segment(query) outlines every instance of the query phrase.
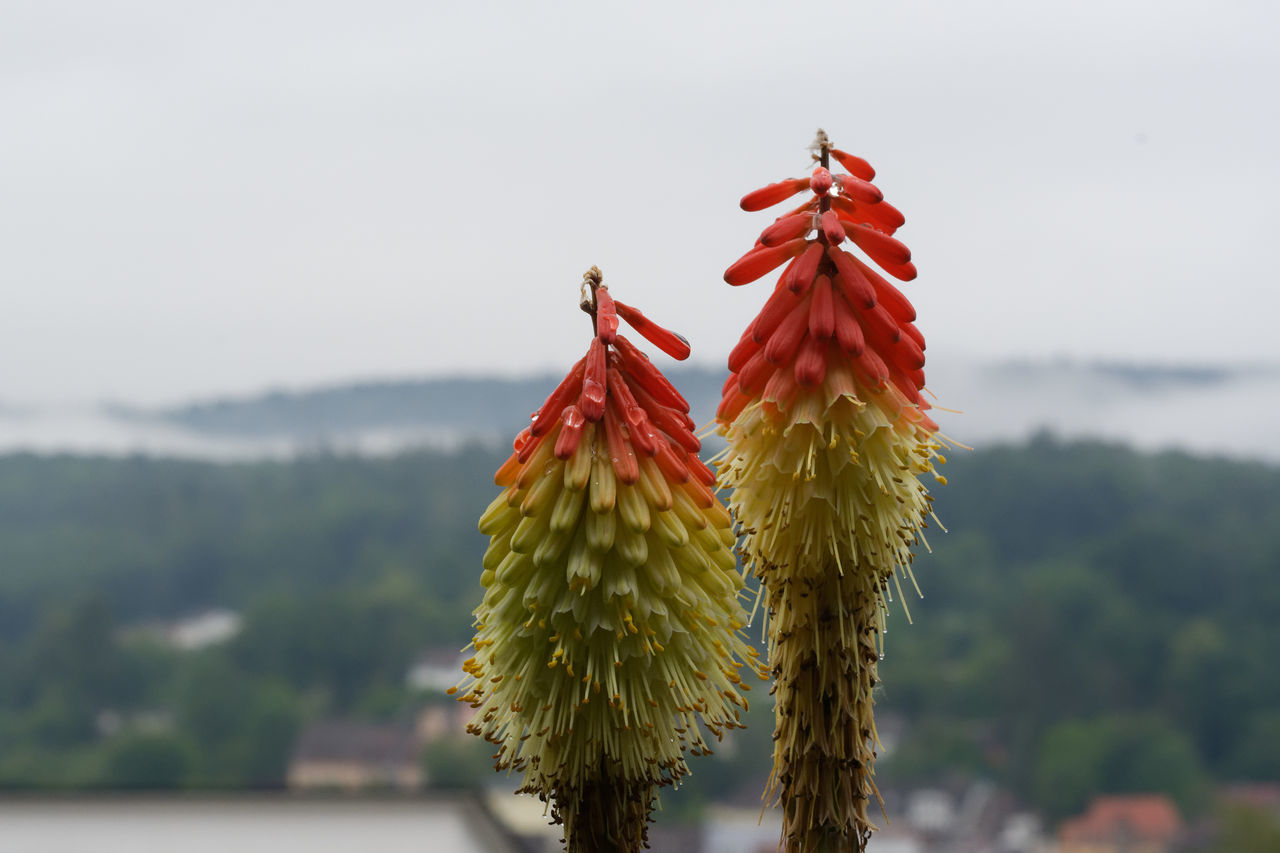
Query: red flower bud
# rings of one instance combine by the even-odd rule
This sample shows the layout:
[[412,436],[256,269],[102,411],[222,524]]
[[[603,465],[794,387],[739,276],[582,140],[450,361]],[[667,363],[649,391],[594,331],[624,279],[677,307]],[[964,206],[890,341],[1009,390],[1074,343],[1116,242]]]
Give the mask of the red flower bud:
[[[585,358],[578,361],[558,386],[548,397],[541,408],[533,415],[528,435],[533,438],[540,437],[550,432],[563,410],[572,403],[579,393],[586,362]],[[522,447],[514,447],[517,452],[521,452]]]
[[824,235],[829,243],[833,245],[837,245],[843,242],[846,238],[846,233],[840,222],[838,215],[835,210],[827,210],[821,216],[821,224]]
[[786,317],[801,304],[801,297],[782,285],[781,281],[755,320],[750,328],[753,340],[762,345],[767,340]]
[[851,174],[865,181],[873,180],[876,172],[866,160],[838,149],[830,148],[828,153],[835,158],[839,164]]
[[[683,336],[657,325],[638,310],[615,300],[614,304],[619,316],[635,329],[639,334],[672,358],[683,361],[691,354],[688,342]],[[617,340],[623,340],[620,336]]]
[[624,336],[619,335],[615,341],[614,348],[620,366],[637,387],[642,388],[662,404],[686,411],[690,408],[688,402],[650,361],[646,355],[639,350]]
[[789,240],[804,236],[807,232],[813,228],[813,214],[809,212],[802,212],[782,217],[777,220],[760,234],[760,244],[766,246],[775,246]]
[[808,329],[811,335],[820,340],[825,341],[830,339],[835,333],[835,318],[833,294],[831,282],[828,276],[820,274],[815,281],[809,308]]
[[794,376],[799,385],[806,388],[812,388],[821,384],[825,376],[827,357],[828,343],[813,336],[807,336],[801,346],[797,355],[794,367]]
[[833,177],[829,170],[821,166],[817,166],[814,170],[810,179],[809,183],[811,191],[820,197],[826,195],[833,185]]
[[838,181],[842,193],[856,203],[872,205],[883,201],[883,194],[878,188],[866,181],[850,176],[839,176]]
[[780,202],[808,188],[810,180],[806,178],[796,178],[772,184],[749,193],[741,199],[740,204],[741,208],[746,211],[755,211],[762,210]]
[[853,224],[846,231],[849,237],[878,264],[887,269],[892,266],[908,264],[911,259],[910,250],[902,243],[894,238],[873,229]]
[[800,294],[807,290],[817,272],[823,253],[823,247],[820,242],[812,241],[789,267],[780,280],[780,284],[795,293]]
[[832,246],[828,248],[827,253],[836,267],[837,273],[836,283],[853,305],[859,308],[872,308],[876,303],[875,289],[862,273],[853,256],[838,247]]
[[571,405],[564,410],[561,416],[562,426],[556,440],[554,455],[561,460],[565,460],[572,456],[577,447],[582,435],[586,420],[578,406]]
[[775,246],[766,246],[751,250],[726,270],[724,280],[731,285],[738,286],[755,281],[802,252],[808,244],[803,238],[797,238]]
[[612,344],[616,338],[618,326],[618,320],[614,303],[606,287],[601,286],[596,289],[595,295],[596,301],[596,320],[598,337],[604,344]]
[[808,310],[802,304],[784,320],[766,343],[764,351],[767,362],[777,366],[784,366],[794,358],[795,354],[808,330]]

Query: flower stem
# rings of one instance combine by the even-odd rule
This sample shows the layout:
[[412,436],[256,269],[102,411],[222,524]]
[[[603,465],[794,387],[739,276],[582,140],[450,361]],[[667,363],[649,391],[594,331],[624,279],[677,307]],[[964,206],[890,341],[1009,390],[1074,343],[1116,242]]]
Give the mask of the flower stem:
[[555,818],[564,824],[566,853],[640,853],[647,845],[647,825],[655,787],[650,783],[626,779],[609,771],[606,761],[601,761],[598,772],[573,791],[556,790]]

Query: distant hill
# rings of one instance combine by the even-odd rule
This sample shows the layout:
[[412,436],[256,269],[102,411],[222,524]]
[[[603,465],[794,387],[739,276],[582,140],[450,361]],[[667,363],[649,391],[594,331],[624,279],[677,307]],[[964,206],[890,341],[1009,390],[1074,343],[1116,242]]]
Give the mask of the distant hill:
[[[561,376],[547,374],[518,379],[448,377],[416,380],[370,382],[297,392],[276,391],[243,399],[210,401],[156,412],[161,418],[196,431],[229,435],[291,437],[300,440],[314,440],[366,430],[390,430],[420,427],[462,431],[472,437],[495,440],[500,436],[509,437],[528,423],[528,418],[558,383]],[[702,368],[682,368],[669,371],[671,380],[710,417],[709,408],[723,381],[718,371]]]
[[[362,382],[300,391],[272,391],[244,397],[214,399],[157,410],[119,405],[53,409],[0,407],[0,450],[153,455],[222,460],[288,457],[318,451],[379,455],[416,447],[447,449],[478,443],[494,446],[508,442],[557,383],[559,376],[548,374],[511,379],[451,377]],[[1264,444],[1257,437],[1280,433],[1280,367],[1157,366],[1126,363],[1055,361],[982,363],[940,360],[929,368],[929,391],[936,395],[937,417],[945,432],[963,443],[979,446],[1023,440],[1043,430],[1066,437],[1107,439],[1150,450],[1177,449],[1203,454],[1280,461],[1280,445]],[[668,371],[672,380],[692,404],[694,419],[701,425],[712,419],[726,372],[720,369],[680,366]]]

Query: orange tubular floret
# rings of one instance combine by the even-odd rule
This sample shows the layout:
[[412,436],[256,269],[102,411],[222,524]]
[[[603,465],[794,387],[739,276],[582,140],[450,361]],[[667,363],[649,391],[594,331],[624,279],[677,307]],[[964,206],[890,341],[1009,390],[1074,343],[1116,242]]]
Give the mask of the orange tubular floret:
[[596,304],[596,313],[597,333],[600,340],[606,344],[612,344],[616,337],[618,326],[618,320],[613,300],[605,286],[599,286],[595,292]]
[[798,384],[795,379],[793,370],[787,369],[774,371],[765,387],[761,397],[771,415],[775,416],[783,410],[789,408],[799,389]]
[[809,182],[810,189],[816,195],[820,197],[827,195],[834,182],[833,177],[829,170],[821,166],[819,166],[814,169]]
[[890,235],[905,223],[905,217],[899,210],[887,202],[868,204],[857,203],[845,197],[835,196],[830,199],[831,207],[837,211],[841,219],[857,224],[869,224]]
[[873,287],[879,303],[901,324],[913,323],[917,316],[914,308],[904,294],[894,286],[879,275],[872,269],[859,261],[855,258],[855,263]]
[[691,475],[685,462],[681,457],[686,454],[669,440],[659,442],[658,451],[654,458],[659,468],[668,481],[674,483],[684,483],[688,481]]
[[835,317],[835,333],[836,339],[842,350],[851,356],[855,357],[861,354],[865,346],[865,338],[852,308],[843,296],[837,295],[833,300],[833,306]]
[[749,193],[741,199],[740,205],[743,210],[751,212],[765,209],[809,188],[810,178],[798,178],[787,180],[769,185]]
[[779,285],[759,313],[750,328],[752,338],[756,343],[763,344],[773,333],[785,318],[800,304],[801,298],[790,290],[782,286],[780,281]]
[[913,263],[908,262],[904,264],[894,264],[880,263],[881,268],[890,275],[902,281],[913,281],[919,273]]
[[793,310],[770,337],[765,345],[764,354],[767,361],[776,366],[781,366],[790,362],[808,330],[808,306],[802,303]]
[[883,267],[899,266],[907,264],[912,260],[910,250],[897,239],[865,226],[853,225],[846,230],[847,235],[874,260]]
[[718,422],[725,423],[730,423],[738,417],[741,413],[755,398],[751,395],[738,390],[724,396],[717,408],[716,417]]
[[839,181],[841,192],[855,203],[874,205],[883,201],[883,193],[872,184],[852,176],[840,176]]
[[723,279],[732,286],[739,286],[755,281],[802,252],[809,243],[802,238],[797,238],[775,246],[765,246],[751,250],[726,270]]
[[578,405],[587,420],[593,422],[597,422],[603,417],[607,395],[604,385],[593,380],[584,380],[581,393],[579,397]]
[[817,273],[823,254],[823,243],[813,240],[780,278],[779,284],[794,293],[801,294],[808,289]]
[[592,339],[586,358],[582,389],[579,399],[579,407],[587,420],[593,422],[599,421],[603,417],[606,398],[605,388],[607,364],[606,345],[597,337]]
[[889,380],[889,370],[881,357],[872,349],[867,346],[855,360],[855,367],[861,375],[865,382],[872,388],[878,388]]
[[851,174],[865,181],[872,181],[875,176],[875,171],[869,163],[864,159],[835,148],[830,148],[828,153],[845,169]]
[[780,218],[762,232],[759,239],[759,243],[764,246],[774,246],[779,245],[789,240],[804,236],[813,226],[813,214],[809,212],[790,214]]
[[615,352],[619,358],[618,365],[633,380],[635,385],[643,388],[657,400],[662,403],[685,411],[689,410],[689,403],[670,383],[642,352],[620,334],[614,344]]
[[835,283],[854,306],[865,309],[873,308],[877,302],[874,288],[862,273],[853,256],[838,247],[831,246],[827,253],[836,267],[838,273]]
[[753,356],[759,351],[762,345],[754,339],[750,326],[739,342],[731,352],[728,361],[728,367],[731,373],[735,373]]
[[878,305],[873,308],[862,312],[858,312],[858,316],[866,332],[868,340],[882,355],[890,352],[893,345],[901,339],[902,335],[897,323],[882,306]]
[[766,358],[765,352],[761,350],[746,363],[737,375],[738,385],[741,392],[748,394],[755,394],[762,388],[776,368]]
[[846,232],[839,219],[837,213],[833,210],[827,210],[821,216],[821,224],[823,233],[829,243],[835,245],[843,242],[846,238]]
[[635,329],[638,333],[669,356],[677,360],[685,360],[690,354],[690,348],[687,340],[682,336],[655,323],[638,310],[616,300],[614,304],[619,316]]
[[[904,333],[897,343],[900,350],[899,361],[907,370],[922,370],[926,362],[925,355],[912,336]],[[924,387],[922,379],[919,387]]]
[[912,338],[922,352],[926,349],[925,339],[923,335],[913,323],[903,323],[902,328],[903,332]]
[[579,393],[586,362],[585,356],[573,366],[568,374],[548,397],[537,413],[533,416],[529,431],[530,437],[539,437],[546,434],[557,421],[562,411],[571,404]]
[[685,464],[692,476],[691,480],[685,483],[686,488],[691,483],[700,483],[709,489],[714,487],[716,482],[716,474],[693,453],[686,452]]
[[557,437],[554,449],[554,455],[561,460],[565,460],[572,456],[580,441],[585,423],[585,418],[578,406],[570,405],[561,414],[562,427]]
[[512,485],[515,481],[520,468],[520,463],[517,454],[513,453],[497,470],[494,477],[495,485],[506,487]]
[[663,405],[650,396],[644,388],[636,387],[633,391],[640,407],[644,410],[651,424],[675,441],[686,450],[696,453],[700,450],[701,444],[698,438],[694,436],[684,417],[683,413]]
[[834,299],[830,278],[825,275],[819,275],[814,283],[809,308],[808,327],[810,332],[814,337],[824,341],[830,339],[835,333]]
[[813,388],[821,384],[825,376],[827,361],[828,344],[826,340],[821,340],[811,335],[805,338],[796,357],[794,368],[795,378],[799,385],[806,388]]
[[608,451],[608,455],[619,481],[629,485],[634,484],[639,478],[639,464],[630,441],[623,434],[623,418],[618,409],[616,397],[609,400],[603,422]]

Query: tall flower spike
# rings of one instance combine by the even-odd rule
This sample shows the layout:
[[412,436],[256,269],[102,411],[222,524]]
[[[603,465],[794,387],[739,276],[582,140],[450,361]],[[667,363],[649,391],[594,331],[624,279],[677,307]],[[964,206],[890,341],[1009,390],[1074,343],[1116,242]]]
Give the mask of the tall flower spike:
[[468,730],[497,745],[495,769],[522,772],[521,790],[551,801],[553,819],[563,824],[568,851],[639,851],[645,843],[648,815],[657,787],[676,783],[687,771],[685,756],[711,753],[701,731],[720,737],[724,730],[739,727],[748,689],[740,669],[768,677],[740,633],[747,617],[741,608],[730,516],[713,492],[714,474],[699,460],[687,403],[643,353],[617,332],[620,318],[661,348],[689,354],[684,340],[610,297],[594,266],[584,281],[583,302],[596,332],[588,351],[516,439],[513,456],[496,472],[495,483],[504,489],[479,520],[480,531],[490,537],[481,578],[486,593],[476,615],[475,655],[466,662],[461,698],[477,710]]
[[[912,547],[930,515],[930,497],[920,478],[945,460],[923,397],[924,340],[913,324],[915,312],[901,292],[843,246],[847,239],[896,279],[915,278],[909,250],[891,235],[904,221],[870,182],[875,173],[864,160],[834,149],[819,130],[812,177],[775,183],[742,198],[744,210],[760,210],[808,188],[812,197],[765,229],[757,246],[724,273],[728,284],[744,284],[787,262],[770,298],[734,350],[717,420],[728,446],[717,459],[719,485],[731,490],[730,508],[744,536],[742,551],[747,568],[762,580],[769,614],[769,658],[775,683],[775,754],[767,797],[783,807],[783,834],[787,851],[863,850],[874,827],[867,811],[870,799],[878,796],[872,775],[878,742],[872,705],[891,581],[901,594],[900,577],[911,578]],[[832,174],[831,158],[851,174]]]

